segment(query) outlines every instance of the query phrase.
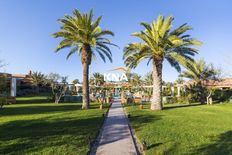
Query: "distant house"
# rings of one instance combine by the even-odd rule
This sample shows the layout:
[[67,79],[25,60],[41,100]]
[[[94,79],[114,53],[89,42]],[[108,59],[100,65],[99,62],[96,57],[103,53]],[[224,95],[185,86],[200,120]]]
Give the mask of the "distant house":
[[[228,88],[232,89],[232,78],[223,78],[225,79],[213,80],[209,80],[200,82],[205,86],[209,88],[215,88],[224,89],[228,89]],[[176,84],[175,87],[177,87],[178,93],[177,91],[177,96],[180,96],[180,90],[193,84],[196,83],[195,81],[191,80],[186,82],[185,82],[181,84]]]
[[10,92],[9,97],[12,99],[10,100],[15,100],[17,88],[17,86],[27,85],[31,85],[31,72],[30,70],[29,74],[14,74],[4,73],[0,73],[0,77],[4,77],[7,78],[7,83],[9,87]]
[[[232,78],[223,78],[225,79],[214,80],[202,81],[202,83],[204,86],[212,88],[212,87],[215,88],[219,88],[223,89],[228,88],[232,88]],[[190,85],[195,83],[195,82],[191,80],[191,81],[184,82],[183,84],[177,84],[176,87],[178,87],[182,88]]]

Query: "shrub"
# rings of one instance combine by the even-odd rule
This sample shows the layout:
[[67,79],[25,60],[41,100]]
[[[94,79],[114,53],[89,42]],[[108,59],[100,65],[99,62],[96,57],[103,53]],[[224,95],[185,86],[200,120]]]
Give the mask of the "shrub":
[[232,96],[232,89],[214,89],[212,97],[214,98],[212,99],[218,102],[221,102],[230,101],[230,100]]

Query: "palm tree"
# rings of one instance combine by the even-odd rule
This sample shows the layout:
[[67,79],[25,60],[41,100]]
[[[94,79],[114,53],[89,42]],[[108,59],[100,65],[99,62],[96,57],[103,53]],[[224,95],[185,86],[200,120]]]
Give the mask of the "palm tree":
[[80,83],[79,79],[74,79],[72,82],[72,84],[80,84]]
[[148,86],[153,84],[153,73],[152,72],[148,72],[144,77],[144,81],[145,85],[149,85]]
[[135,68],[143,59],[148,59],[148,65],[150,61],[152,61],[153,73],[153,97],[151,105],[152,110],[162,110],[162,75],[163,61],[166,60],[174,67],[180,72],[181,69],[180,64],[186,66],[193,60],[192,56],[196,54],[198,50],[192,47],[196,45],[201,45],[201,42],[197,40],[190,37],[190,35],[185,34],[186,31],[191,30],[191,27],[186,24],[184,24],[177,28],[171,31],[172,23],[174,18],[172,16],[168,16],[166,19],[160,15],[154,22],[150,24],[142,22],[141,24],[145,29],[145,30],[138,32],[132,34],[132,35],[141,39],[143,41],[136,43],[131,43],[126,46],[124,50],[124,62],[126,66],[130,68]]
[[[144,77],[144,82],[145,86],[148,86],[153,85],[153,73],[152,72],[148,72]],[[149,102],[152,96],[152,89],[148,88],[144,88],[144,92],[148,98],[148,100]]]
[[83,13],[82,15],[76,8],[73,12],[73,16],[67,15],[63,18],[58,20],[62,23],[61,31],[55,33],[52,35],[56,38],[62,38],[62,40],[57,47],[56,52],[60,51],[62,49],[67,48],[71,48],[71,49],[67,56],[67,59],[76,52],[81,56],[81,60],[83,68],[83,100],[82,109],[88,109],[89,105],[89,79],[88,81],[89,73],[89,65],[91,64],[92,58],[96,58],[97,53],[105,63],[107,57],[112,63],[112,54],[110,49],[107,45],[113,45],[109,39],[105,38],[106,35],[113,36],[115,35],[109,30],[102,30],[99,25],[103,16],[98,17],[95,22],[93,19],[93,10],[91,10],[89,14]]
[[[203,92],[205,89],[204,90],[205,85],[204,84],[205,82],[209,82],[209,80],[211,80],[215,81],[219,79],[220,73],[221,71],[213,66],[213,64],[206,64],[206,62],[202,59],[201,59],[197,61],[193,63],[191,63],[193,64],[186,69],[188,70],[183,71],[180,75],[180,77],[182,77],[190,79],[194,81],[196,86],[200,87],[200,89],[198,90],[202,91],[201,96],[202,94],[203,100],[201,101],[203,104],[205,96]],[[212,102],[212,89],[208,88],[207,91],[208,94],[206,98],[207,100],[207,104],[213,104],[209,102]]]
[[31,82],[32,84],[35,88],[37,95],[39,92],[39,86],[43,85],[45,80],[45,75],[40,72],[33,72],[31,75]]
[[213,64],[206,64],[206,62],[202,59],[201,59],[197,61],[193,63],[191,63],[193,64],[186,69],[188,70],[183,71],[180,75],[180,77],[184,77],[193,80],[198,83],[199,82],[203,82],[201,81],[212,79],[216,79],[219,74],[220,71],[213,66]]
[[131,84],[132,88],[134,88],[136,91],[139,90],[140,86],[141,88],[142,82],[142,78],[139,74],[133,73],[132,73],[129,79],[129,83]]
[[90,79],[90,84],[92,87],[92,91],[94,95],[99,91],[97,90],[101,90],[103,87],[100,88],[100,85],[101,87],[104,83],[104,76],[101,74],[97,72],[96,72],[94,73],[93,73],[92,77]]
[[182,77],[178,77],[175,81],[174,84],[183,84],[185,82],[183,78]]
[[104,76],[101,74],[97,72],[93,73],[92,77],[90,79],[90,84],[94,85],[95,86],[100,86],[104,84]]

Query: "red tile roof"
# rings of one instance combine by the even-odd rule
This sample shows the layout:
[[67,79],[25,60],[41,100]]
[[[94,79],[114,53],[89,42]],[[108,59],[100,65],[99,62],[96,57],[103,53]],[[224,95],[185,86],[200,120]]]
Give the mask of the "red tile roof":
[[[225,88],[232,88],[232,78],[224,78],[226,79],[212,80],[206,81],[202,81],[202,84],[206,86],[206,87],[210,87]],[[179,87],[183,87],[196,83],[192,80],[189,81],[182,84],[178,84],[175,86]]]

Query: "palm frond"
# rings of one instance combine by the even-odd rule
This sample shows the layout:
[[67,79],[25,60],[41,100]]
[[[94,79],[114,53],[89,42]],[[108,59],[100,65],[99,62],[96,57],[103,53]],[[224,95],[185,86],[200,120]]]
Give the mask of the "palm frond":
[[110,36],[114,36],[113,32],[109,30],[101,30],[100,25],[99,27],[102,17],[102,16],[98,17],[94,22],[93,18],[94,14],[92,9],[88,14],[86,13],[82,13],[82,14],[76,9],[74,9],[73,14],[73,16],[69,15],[65,15],[65,17],[57,20],[63,25],[60,27],[60,31],[54,33],[53,36],[55,38],[60,38],[62,39],[56,49],[56,52],[64,48],[71,48],[70,52],[68,53],[67,58],[69,58],[72,54],[76,52],[80,55],[80,54],[84,48],[82,48],[83,46],[90,47],[86,49],[93,49],[87,52],[92,52],[92,56],[94,57],[94,52],[97,48],[101,48],[100,53],[101,51],[100,57],[102,58],[103,55],[110,57],[109,60],[112,61],[112,54],[110,48],[107,46],[118,46],[112,43],[111,43],[109,39],[105,36],[109,35]]

